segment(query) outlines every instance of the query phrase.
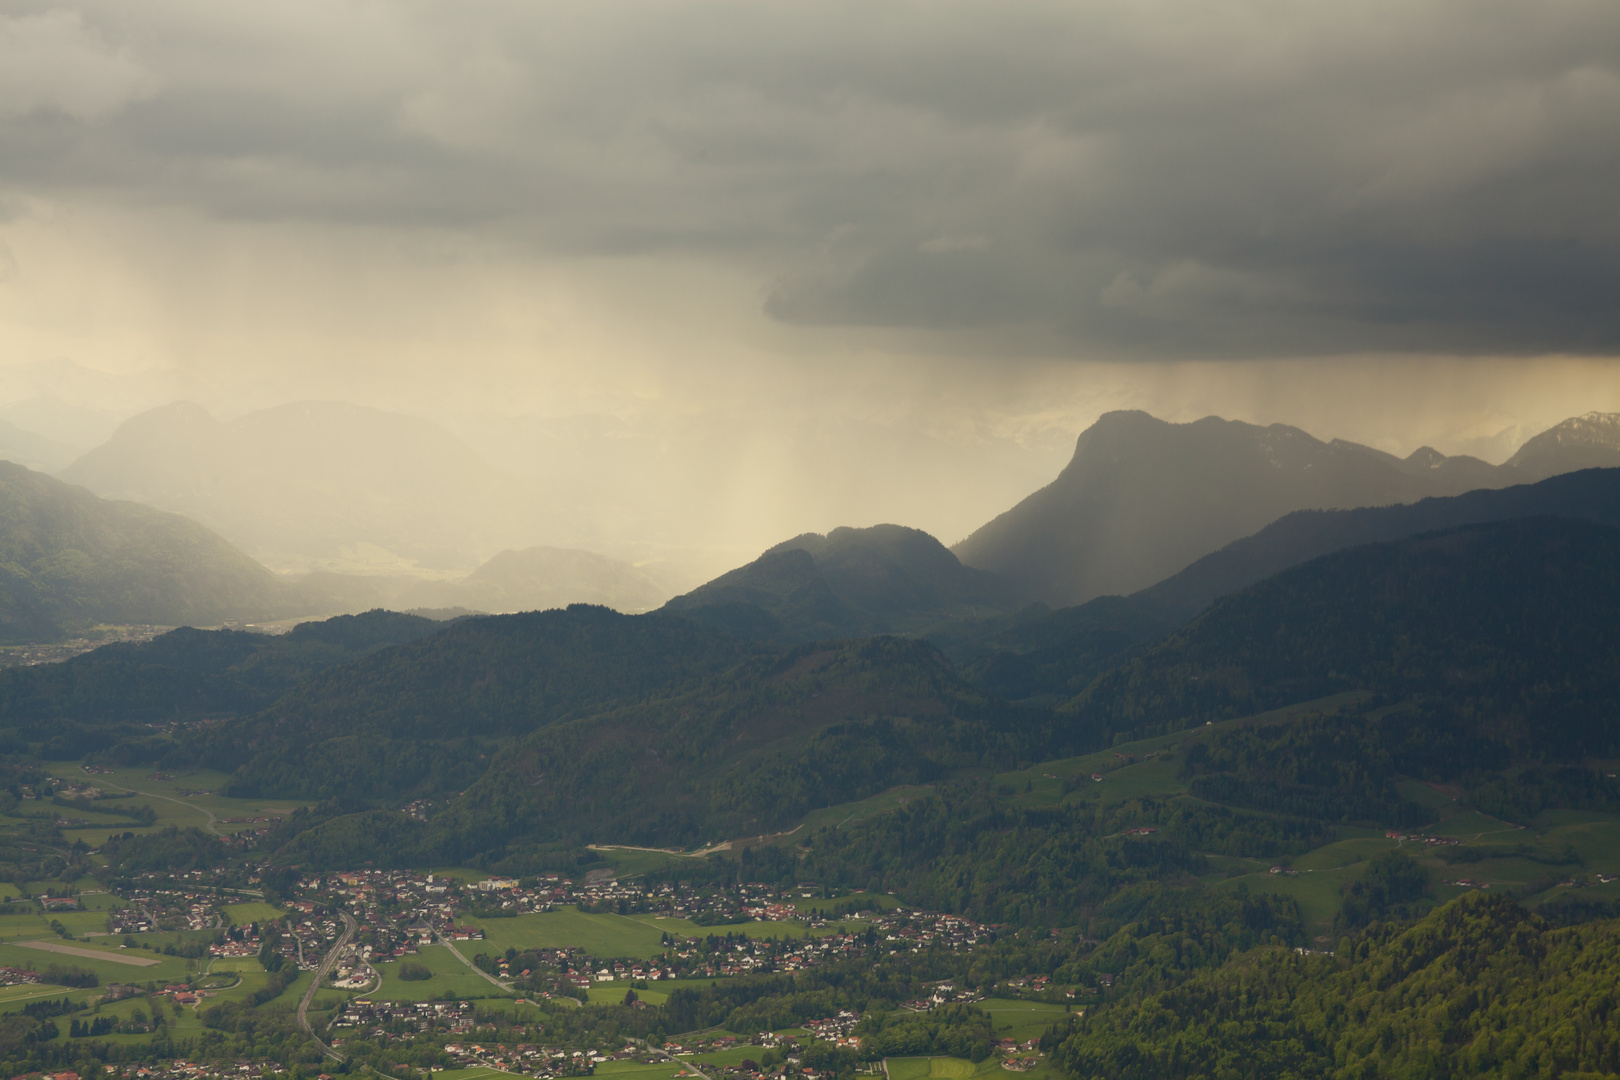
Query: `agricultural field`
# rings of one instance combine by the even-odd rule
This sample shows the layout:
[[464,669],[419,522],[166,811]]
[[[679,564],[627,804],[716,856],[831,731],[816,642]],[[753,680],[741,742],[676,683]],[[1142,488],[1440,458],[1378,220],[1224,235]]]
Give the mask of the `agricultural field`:
[[[269,821],[244,821],[235,819],[281,817],[306,804],[303,800],[233,799],[220,794],[228,780],[227,775],[203,769],[174,774],[158,780],[149,768],[118,768],[89,775],[76,765],[60,765],[52,768],[54,778],[71,783],[92,785],[114,794],[124,791],[137,792],[133,797],[106,800],[89,812],[61,811],[71,817],[81,817],[92,824],[62,830],[71,837],[83,840],[92,847],[100,846],[109,836],[125,832],[146,833],[169,826],[196,827],[221,835],[267,826]],[[141,825],[117,813],[117,807],[149,806],[156,816],[152,825]],[[36,804],[24,802],[23,808],[35,806],[60,811],[50,803]]]
[[700,1064],[735,1068],[748,1059],[756,1061],[765,1053],[764,1048],[756,1045],[743,1044],[726,1050],[699,1053],[691,1055],[690,1060]]
[[[448,992],[460,998],[484,998],[504,992],[460,960],[450,949],[442,945],[422,947],[417,955],[392,962],[375,965],[382,978],[381,985],[368,995],[376,1000],[393,1001],[421,1001],[435,999]],[[412,981],[400,978],[400,973],[406,963],[419,963],[433,974],[425,980]]]
[[1044,1060],[1030,1072],[1017,1074],[1011,1073],[1001,1067],[1000,1059],[992,1057],[976,1064],[965,1059],[945,1057],[891,1058],[885,1060],[884,1066],[889,1080],[986,1080],[993,1077],[1002,1079],[1016,1075],[1032,1077],[1038,1080],[1057,1080],[1061,1075],[1057,1069]]
[[[587,1005],[620,1005],[631,988],[628,983],[604,984],[594,986],[587,990]],[[664,984],[659,982],[660,989],[634,989],[637,998],[651,1005],[662,1005],[668,1000],[669,992],[663,989]]]
[[595,1065],[594,1076],[609,1077],[613,1080],[664,1080],[692,1072],[685,1065],[678,1062],[658,1062],[651,1064],[643,1064],[633,1061],[612,1061]]
[[[814,930],[799,922],[754,922],[708,927],[680,919],[647,914],[626,915],[585,913],[570,907],[560,907],[551,911],[504,918],[467,917],[463,922],[484,929],[486,940],[457,943],[466,955],[505,953],[507,948],[526,949],[577,947],[598,958],[650,959],[663,952],[662,937],[665,933],[686,937],[705,937],[711,934],[741,933],[753,939],[771,939],[822,936],[836,931],[833,927]],[[865,925],[858,920],[848,919],[841,922],[852,929]]]
[[245,926],[255,923],[271,922],[282,918],[286,913],[270,904],[261,902],[226,905],[223,909],[232,925]]
[[95,971],[103,984],[112,982],[139,983],[183,980],[187,974],[196,970],[196,962],[177,957],[164,956],[154,951],[110,948],[87,942],[63,942],[53,936],[43,944],[75,949],[73,953],[46,951],[16,943],[0,944],[0,966],[20,967],[41,970],[52,963],[62,967],[74,967]]
[[483,952],[492,955],[514,948],[523,951],[529,949],[579,947],[596,957],[650,958],[662,952],[661,935],[663,931],[635,918],[610,914],[589,914],[570,907],[561,907],[551,911],[504,918],[465,918],[464,923],[484,929],[486,940],[457,943],[467,956]]
[[991,998],[978,1003],[978,1007],[991,1016],[993,1032],[1000,1038],[1012,1038],[1021,1041],[1040,1037],[1053,1023],[1064,1022],[1075,1013],[1067,1005],[1012,999],[997,999]]
[[[684,937],[705,937],[712,934],[740,933],[751,939],[791,939],[826,936],[837,932],[837,926],[813,928],[801,922],[761,921],[713,926],[704,926],[682,919],[646,914],[638,914],[627,918],[649,925],[658,934],[665,932]],[[864,929],[866,923],[858,918],[839,919],[837,924],[851,930]]]

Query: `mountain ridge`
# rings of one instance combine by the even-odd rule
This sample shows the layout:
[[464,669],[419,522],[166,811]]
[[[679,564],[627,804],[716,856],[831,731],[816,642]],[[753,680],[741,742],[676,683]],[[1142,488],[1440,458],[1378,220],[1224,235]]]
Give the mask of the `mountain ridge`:
[[[922,530],[890,524],[862,528],[840,527],[826,534],[806,533],[774,545],[755,560],[666,603],[663,610],[741,632],[804,639],[912,631],[935,622],[975,612],[1008,610],[1018,604],[1017,592],[996,575],[965,566],[938,540]],[[756,610],[764,619],[743,614],[748,607]]]
[[1324,442],[1285,424],[1262,426],[1212,417],[1175,425],[1139,411],[1107,412],[1077,438],[1075,453],[1058,477],[952,547],[964,564],[999,573],[1027,593],[1050,604],[1069,606],[1102,595],[1133,593],[1173,574],[1200,558],[1296,510],[1382,506],[1488,487],[1503,487],[1600,463],[1620,464],[1620,421],[1611,423],[1603,413],[1567,421],[1530,440],[1517,459],[1499,467],[1470,457],[1448,457],[1424,446],[1404,459],[1342,439]]

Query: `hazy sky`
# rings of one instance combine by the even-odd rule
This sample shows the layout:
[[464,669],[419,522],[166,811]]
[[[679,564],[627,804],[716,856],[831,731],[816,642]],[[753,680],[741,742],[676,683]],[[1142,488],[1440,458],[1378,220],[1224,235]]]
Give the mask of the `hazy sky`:
[[[1408,451],[1423,443],[1501,458],[1524,436],[1570,414],[1620,403],[1620,4],[1593,2],[1151,3],[527,2],[0,3],[0,366],[0,396],[12,401],[43,389],[119,411],[190,396],[223,414],[299,398],[341,398],[433,416],[492,443],[491,417],[604,416],[657,434],[677,457],[694,428],[693,484],[704,484],[717,439],[751,459],[751,490],[829,431],[856,448],[829,467],[883,472],[874,455],[894,455],[892,515],[868,476],[795,516],[791,489],[737,510],[761,535],[890,515],[956,538],[1056,470],[1077,431],[1107,407],[1141,407],[1178,421],[1214,412]],[[964,459],[984,463],[968,481],[952,479]]]

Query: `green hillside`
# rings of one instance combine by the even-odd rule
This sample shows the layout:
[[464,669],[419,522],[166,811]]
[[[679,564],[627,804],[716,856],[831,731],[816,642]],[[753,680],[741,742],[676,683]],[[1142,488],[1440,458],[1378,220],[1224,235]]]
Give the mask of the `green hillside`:
[[1340,946],[1337,956],[1305,956],[1277,947],[1246,952],[1171,987],[1144,985],[1134,994],[1080,1020],[1055,1055],[1073,1078],[1179,1078],[1193,1076],[1589,1076],[1612,1075],[1620,1065],[1620,1027],[1614,1023],[1614,977],[1620,965],[1620,924],[1613,921],[1556,930],[1505,898],[1476,893],[1458,900],[1411,927],[1391,925]]

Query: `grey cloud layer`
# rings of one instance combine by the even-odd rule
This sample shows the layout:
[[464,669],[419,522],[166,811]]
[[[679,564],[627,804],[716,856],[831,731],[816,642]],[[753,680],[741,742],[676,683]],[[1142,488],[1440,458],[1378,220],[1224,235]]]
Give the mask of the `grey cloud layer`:
[[1620,7],[1612,3],[1164,4],[550,3],[221,5],[159,1],[6,8],[0,33],[0,169],[10,190],[178,204],[221,216],[456,228],[510,237],[549,255],[665,252],[737,260],[761,277],[767,312],[783,322],[919,327],[1044,326],[1079,356],[1267,355],[1366,350],[1615,353],[1620,342]]

